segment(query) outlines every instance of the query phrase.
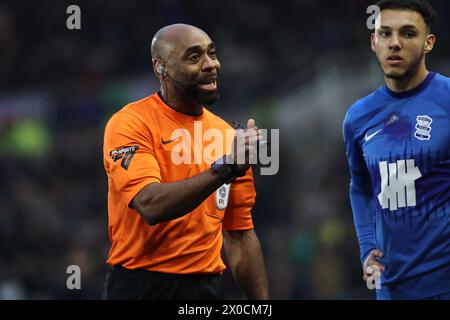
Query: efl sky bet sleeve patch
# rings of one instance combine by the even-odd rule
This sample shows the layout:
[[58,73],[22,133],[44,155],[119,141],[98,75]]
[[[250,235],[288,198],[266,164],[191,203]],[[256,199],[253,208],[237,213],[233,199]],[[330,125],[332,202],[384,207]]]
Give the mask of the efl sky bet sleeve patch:
[[131,161],[134,156],[135,152],[139,149],[139,146],[127,146],[119,149],[113,150],[110,152],[110,156],[113,161],[115,162],[120,159],[122,159],[121,164],[122,167],[126,170],[127,170]]

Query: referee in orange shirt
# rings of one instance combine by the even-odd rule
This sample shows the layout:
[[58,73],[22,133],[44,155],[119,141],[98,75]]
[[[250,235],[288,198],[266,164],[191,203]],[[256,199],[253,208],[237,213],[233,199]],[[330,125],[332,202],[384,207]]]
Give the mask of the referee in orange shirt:
[[[128,104],[112,116],[105,129],[104,142],[104,165],[108,178],[108,207],[110,248],[103,299],[223,299],[222,276],[225,266],[221,258],[222,241],[234,277],[249,299],[269,299],[268,286],[260,244],[254,230],[251,213],[255,200],[254,182],[248,156],[257,147],[248,141],[262,138],[253,120],[249,120],[245,130],[237,130],[231,143],[223,142],[224,153],[210,159],[175,164],[172,157],[180,145],[187,146],[187,155],[195,153],[195,147],[208,145],[195,134],[200,123],[203,132],[212,129],[224,136],[233,128],[223,120],[206,109],[205,105],[213,104],[218,99],[217,78],[221,66],[216,54],[215,45],[204,31],[190,25],[176,24],[165,27],[158,31],[153,39],[151,49],[154,72],[161,82],[161,90],[141,100]],[[232,159],[243,159],[248,162],[240,164]],[[183,133],[174,136],[174,131]],[[242,138],[245,144],[237,143]]]

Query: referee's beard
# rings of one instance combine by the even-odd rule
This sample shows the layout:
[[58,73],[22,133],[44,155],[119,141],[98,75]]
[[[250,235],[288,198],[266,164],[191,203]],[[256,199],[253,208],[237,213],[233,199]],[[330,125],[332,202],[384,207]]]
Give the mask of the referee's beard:
[[217,102],[219,98],[219,94],[218,89],[210,92],[205,91],[199,88],[197,84],[193,83],[188,84],[177,84],[176,86],[181,95],[186,97],[190,100],[195,102],[201,105],[211,105]]

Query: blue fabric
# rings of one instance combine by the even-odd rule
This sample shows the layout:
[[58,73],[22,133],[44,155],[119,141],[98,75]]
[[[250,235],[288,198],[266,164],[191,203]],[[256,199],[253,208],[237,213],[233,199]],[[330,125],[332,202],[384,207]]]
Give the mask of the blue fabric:
[[377,298],[382,299],[423,299],[450,291],[450,78],[430,72],[422,83],[412,90],[397,94],[384,86],[352,105],[345,116],[343,127],[344,139],[351,177],[350,190],[350,197],[356,231],[360,247],[361,263],[372,249],[379,248],[385,255],[380,261],[386,267],[381,277],[381,289],[377,290]]

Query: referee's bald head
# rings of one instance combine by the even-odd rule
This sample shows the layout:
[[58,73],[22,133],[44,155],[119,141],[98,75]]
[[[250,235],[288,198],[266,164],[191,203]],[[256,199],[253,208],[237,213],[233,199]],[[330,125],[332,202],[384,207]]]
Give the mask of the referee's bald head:
[[187,45],[191,36],[199,35],[209,37],[204,31],[194,26],[186,24],[174,24],[163,27],[159,30],[155,35],[152,40],[151,47],[151,54],[153,62],[156,59],[164,61],[167,61],[173,53],[176,48],[185,44]]

